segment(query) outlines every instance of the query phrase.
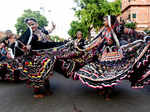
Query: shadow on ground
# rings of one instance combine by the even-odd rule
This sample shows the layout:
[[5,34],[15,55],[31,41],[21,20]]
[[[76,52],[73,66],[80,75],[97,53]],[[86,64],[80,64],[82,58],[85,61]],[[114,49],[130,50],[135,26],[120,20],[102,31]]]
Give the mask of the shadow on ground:
[[124,81],[114,88],[114,90],[113,97],[111,101],[105,101],[103,97],[97,94],[97,90],[90,88],[89,88],[84,85],[79,82],[81,81],[72,81],[74,80],[64,78],[64,77],[57,73],[55,73],[55,75],[51,78],[50,82],[51,84],[51,88],[53,92],[53,96],[48,96],[42,99],[34,99],[32,96],[32,89],[30,88],[26,88],[26,85],[23,83],[16,83],[18,84],[7,82],[0,82],[0,108],[1,112],[146,112],[150,110],[150,105],[149,107],[150,101],[150,86],[147,86],[143,89],[131,89],[128,81]]

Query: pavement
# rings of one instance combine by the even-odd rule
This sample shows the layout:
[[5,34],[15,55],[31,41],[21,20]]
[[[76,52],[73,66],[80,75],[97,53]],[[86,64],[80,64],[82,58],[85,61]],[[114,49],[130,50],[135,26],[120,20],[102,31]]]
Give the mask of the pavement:
[[[97,90],[88,87],[84,85],[79,81],[74,81],[70,79],[66,79],[66,78],[57,73],[56,73],[50,78],[51,88],[54,94],[51,96],[47,96],[42,99],[34,99],[32,96],[32,90],[31,88],[27,88],[25,84],[23,83],[1,82],[0,83],[0,112],[149,112],[150,108],[150,86],[146,86],[145,88],[141,89],[134,89],[130,88],[130,83],[126,80],[123,81],[117,86],[113,89],[113,96],[111,100],[110,101],[106,101],[103,97],[97,94]],[[76,110],[76,107],[78,111],[74,111]]]

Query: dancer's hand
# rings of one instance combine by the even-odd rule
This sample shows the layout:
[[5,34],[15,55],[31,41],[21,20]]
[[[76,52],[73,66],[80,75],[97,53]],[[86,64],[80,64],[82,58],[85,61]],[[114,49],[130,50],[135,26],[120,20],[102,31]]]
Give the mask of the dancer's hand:
[[31,45],[27,45],[23,47],[24,51],[26,52],[30,50],[31,49]]
[[56,28],[56,24],[53,22],[51,22],[53,30],[54,29]]
[[56,28],[56,24],[53,23],[55,22],[51,22],[52,26],[52,28],[47,31],[50,33]]
[[29,50],[31,49],[31,45],[27,45],[26,47],[28,51]]

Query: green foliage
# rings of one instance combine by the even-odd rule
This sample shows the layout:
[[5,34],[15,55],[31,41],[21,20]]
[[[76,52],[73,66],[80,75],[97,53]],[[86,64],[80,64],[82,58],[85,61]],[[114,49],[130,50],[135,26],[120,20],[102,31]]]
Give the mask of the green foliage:
[[38,22],[40,27],[43,27],[48,25],[48,21],[47,21],[46,17],[42,16],[44,15],[41,15],[39,11],[33,11],[29,9],[28,10],[24,10],[24,12],[22,16],[17,19],[17,24],[16,22],[15,26],[18,34],[22,33],[21,34],[25,32],[27,28],[26,24],[24,23],[24,19],[27,18],[31,18],[31,17],[35,18]]
[[150,35],[150,31],[148,26],[147,28],[144,29],[144,32],[149,35]]
[[76,36],[77,31],[79,31],[83,32],[83,37],[86,37],[88,33],[88,27],[86,25],[82,24],[81,23],[81,22],[76,21],[72,21],[71,26],[71,28],[68,32],[69,35],[73,38],[77,37]]
[[136,23],[132,22],[130,23],[126,23],[125,25],[127,28],[136,29]]
[[144,30],[145,33],[149,35],[150,35],[150,30]]
[[121,0],[116,0],[115,2],[111,2],[110,5],[110,14],[114,15],[118,15],[121,14]]
[[84,36],[88,36],[89,33],[92,28],[93,27],[98,30],[103,24],[103,18],[104,16],[109,14],[113,15],[117,15],[121,13],[121,0],[118,0],[114,2],[107,2],[107,0],[74,0],[77,6],[72,9],[75,11],[75,15],[78,19],[77,21],[73,21],[71,24],[71,28],[68,33],[71,37],[75,35],[75,31],[77,31],[77,29],[82,29]]
[[50,36],[50,40],[54,41],[55,42],[60,42],[64,41],[64,39],[59,37],[60,36],[54,35],[56,36]]

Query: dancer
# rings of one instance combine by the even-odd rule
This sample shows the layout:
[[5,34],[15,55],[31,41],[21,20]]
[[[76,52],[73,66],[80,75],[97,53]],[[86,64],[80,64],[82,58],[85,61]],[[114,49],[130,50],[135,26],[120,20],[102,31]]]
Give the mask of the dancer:
[[27,32],[30,30],[28,29],[25,33],[25,34],[20,37],[20,41],[21,40],[25,42],[24,43],[26,46],[27,44],[31,45],[31,47],[33,50],[46,49],[59,46],[65,44],[62,42],[51,42],[47,41],[48,39],[47,40],[47,35],[48,35],[55,29],[55,25],[53,23],[53,28],[49,30],[48,31],[43,28],[40,28],[38,23],[36,19],[32,18],[27,18],[25,21],[26,24],[32,29],[33,33],[31,38],[29,38],[28,42],[27,42],[23,40],[27,40],[24,38],[24,35],[28,35],[26,34],[30,32]]
[[14,59],[13,55],[11,51],[10,47],[16,40],[16,35],[15,35],[10,31],[12,30],[8,30],[4,33],[6,34],[4,38],[0,41],[3,42],[0,44],[4,46],[1,49],[2,52],[0,53],[2,54],[1,59],[1,73],[3,77],[1,78],[4,80],[14,81],[17,82],[22,80],[26,80],[25,79],[23,76],[22,78],[22,74],[18,68],[20,67],[18,66],[22,63],[19,63],[18,59]]
[[[60,54],[55,57],[57,57],[57,61],[56,61],[54,69],[62,74],[66,77],[69,78],[74,78],[72,79],[77,80],[76,78],[77,78],[74,73],[80,69],[78,68],[81,68],[84,64],[88,63],[93,60],[94,55],[95,55],[93,51],[92,50],[87,52],[83,52],[82,49],[84,49],[83,46],[85,46],[87,42],[84,40],[83,35],[81,31],[79,31],[76,33],[76,37],[73,41],[69,42],[67,42],[71,44],[67,47],[61,50]],[[68,52],[63,52],[63,51],[67,51]],[[59,68],[56,66],[60,66]]]
[[15,43],[11,45],[11,47],[13,50],[14,56],[17,57],[22,57],[23,71],[25,73],[28,78],[27,83],[30,87],[34,88],[34,97],[37,98],[41,98],[45,96],[41,90],[42,87],[46,88],[49,92],[51,94],[50,88],[48,88],[49,82],[49,77],[52,73],[51,72],[53,68],[53,65],[56,59],[55,56],[48,56],[47,53],[41,54],[40,51],[44,49],[48,49],[59,46],[64,44],[64,42],[51,42],[46,39],[48,34],[55,28],[50,29],[52,30],[47,31],[43,28],[39,28],[39,26],[35,18],[27,18],[25,21],[28,27],[27,31],[25,31],[25,33],[19,37]]
[[[110,98],[110,97],[112,90],[111,90],[113,86],[117,84],[118,82],[119,81],[126,77],[129,70],[131,69],[136,57],[137,54],[138,56],[137,52],[132,52],[133,49],[137,49],[143,44],[143,40],[136,41],[132,43],[121,46],[120,47],[120,43],[117,37],[118,32],[121,32],[117,30],[118,25],[119,25],[115,16],[109,16],[109,15],[104,18],[104,23],[105,27],[95,39],[93,43],[88,45],[87,46],[86,50],[90,50],[97,47],[98,55],[97,59],[81,68],[76,74],[83,83],[88,85],[89,87],[103,89],[104,96],[108,101]],[[132,50],[128,49],[131,48],[132,48]]]
[[146,43],[143,47],[145,48],[143,49],[142,49],[138,52],[141,52],[140,56],[138,57],[133,66],[133,68],[131,72],[129,72],[129,76],[128,76],[131,83],[131,87],[134,88],[143,88],[145,84],[146,85],[149,85],[150,83],[150,63],[149,65],[150,61],[150,36],[147,36],[143,39],[147,42]]

